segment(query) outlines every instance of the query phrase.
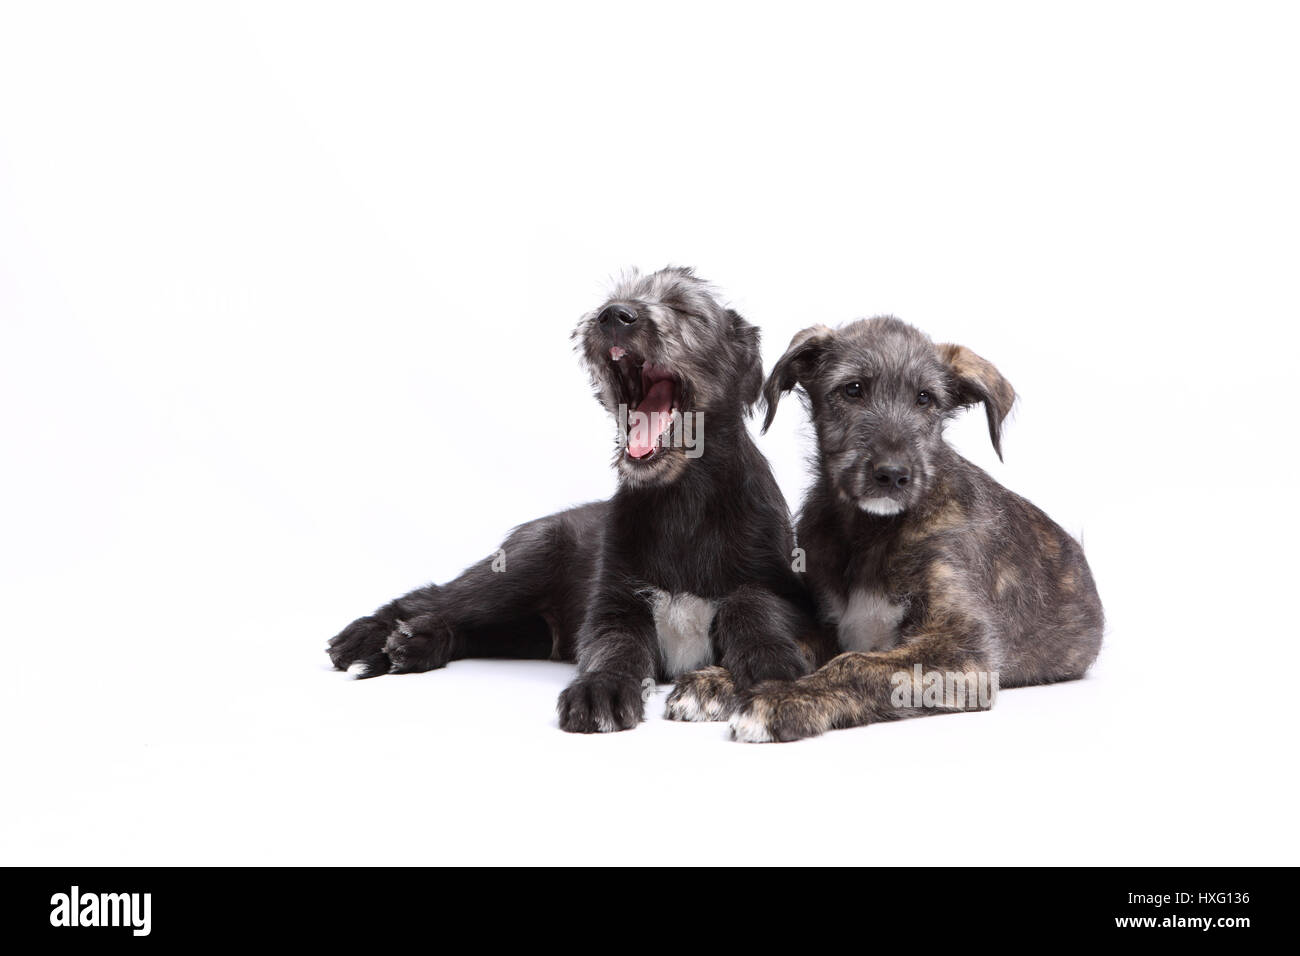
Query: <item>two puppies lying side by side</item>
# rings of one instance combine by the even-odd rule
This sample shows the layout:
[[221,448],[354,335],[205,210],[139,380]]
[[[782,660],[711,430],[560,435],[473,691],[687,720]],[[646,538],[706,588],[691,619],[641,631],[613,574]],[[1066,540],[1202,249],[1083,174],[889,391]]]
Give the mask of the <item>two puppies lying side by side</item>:
[[510,656],[577,660],[578,675],[557,702],[561,729],[582,733],[628,730],[642,720],[645,682],[672,679],[704,665],[719,664],[741,691],[765,680],[794,680],[826,656],[809,596],[790,565],[793,543],[789,512],[774,478],[743,422],[759,396],[762,378],[758,330],[720,303],[711,288],[687,269],[669,269],[624,280],[606,303],[584,317],[573,335],[601,402],[626,430],[619,438],[615,462],[619,482],[615,497],[527,523],[510,534],[495,557],[486,558],[446,585],[419,589],[348,625],[328,646],[332,663],[361,677],[426,671],[463,657]]
[[[991,364],[962,346],[939,344],[895,318],[853,322],[837,331],[819,325],[798,334],[765,383],[767,429],[783,394],[799,386],[810,410],[818,443],[817,477],[801,511],[796,531],[822,625],[834,634],[843,653],[812,674],[794,681],[764,683],[746,693],[730,724],[734,738],[751,742],[793,740],[838,728],[925,714],[988,708],[997,689],[1081,678],[1098,655],[1103,631],[1102,607],[1082,548],[1044,513],[956,453],[943,439],[944,424],[958,409],[984,403],[993,446],[1001,456],[1001,427],[1014,399],[1013,389]],[[713,668],[679,680],[668,707],[679,715],[723,710],[737,695],[723,671]]]
[[[991,365],[961,346],[935,345],[920,332],[892,318],[857,322],[835,331],[820,326],[798,334],[763,387],[769,427],[781,395],[798,386],[806,396],[818,434],[818,477],[799,520],[799,543],[808,567],[803,578],[792,570],[793,541],[787,506],[743,423],[763,384],[758,333],[687,269],[667,269],[623,281],[606,303],[583,318],[574,335],[601,402],[621,423],[616,465],[620,484],[613,498],[549,516],[516,528],[499,550],[446,585],[419,589],[356,621],[329,642],[332,663],[363,677],[431,670],[459,657],[512,656],[577,660],[579,674],[557,703],[562,730],[601,732],[632,728],[643,718],[643,687],[653,679],[677,680],[666,715],[681,720],[731,719],[732,735],[744,741],[788,740],[873,721],[988,706],[992,696],[975,690],[1080,678],[1097,654],[1103,624],[1100,604],[1080,547],[1041,512],[952,451],[942,439],[943,422],[961,407],[984,402],[995,447],[1015,393]],[[970,682],[970,694],[935,694],[933,675]]]

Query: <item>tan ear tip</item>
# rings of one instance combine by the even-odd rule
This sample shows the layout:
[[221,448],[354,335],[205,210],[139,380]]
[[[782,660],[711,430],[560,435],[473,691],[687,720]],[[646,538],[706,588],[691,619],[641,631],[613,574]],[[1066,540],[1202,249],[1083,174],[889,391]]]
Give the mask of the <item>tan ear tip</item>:
[[787,350],[793,349],[815,338],[825,336],[830,336],[834,334],[833,330],[829,327],[823,324],[818,324],[802,330],[794,335]]

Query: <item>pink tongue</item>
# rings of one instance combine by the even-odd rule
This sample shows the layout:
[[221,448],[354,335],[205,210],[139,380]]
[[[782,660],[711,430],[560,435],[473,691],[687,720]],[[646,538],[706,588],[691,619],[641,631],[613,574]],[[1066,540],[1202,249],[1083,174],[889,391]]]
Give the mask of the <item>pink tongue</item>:
[[649,418],[640,420],[640,425],[634,424],[629,428],[628,445],[628,453],[635,458],[642,458],[650,453],[658,440],[671,425],[671,406],[673,395],[673,386],[670,380],[665,379],[655,383],[650,389],[636,411]]

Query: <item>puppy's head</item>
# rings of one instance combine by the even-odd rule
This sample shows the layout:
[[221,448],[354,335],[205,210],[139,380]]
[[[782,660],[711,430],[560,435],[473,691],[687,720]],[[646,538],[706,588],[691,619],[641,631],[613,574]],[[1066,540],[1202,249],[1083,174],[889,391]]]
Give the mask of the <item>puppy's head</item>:
[[960,345],[935,344],[920,331],[890,316],[853,322],[837,330],[818,325],[797,334],[767,380],[763,391],[767,407],[764,430],[771,425],[781,395],[799,385],[806,395],[817,433],[821,464],[831,485],[842,498],[868,513],[893,516],[915,506],[934,484],[933,469],[945,422],[961,408],[980,402],[985,403],[991,440],[1000,457],[1001,426],[1015,398],[1012,387],[991,364]]
[[574,333],[578,349],[590,373],[600,402],[619,420],[620,430],[616,461],[620,479],[637,485],[664,484],[678,479],[693,459],[703,455],[709,427],[740,419],[758,399],[762,378],[758,330],[721,303],[710,285],[685,268],[669,267],[650,274],[628,273],[616,285],[608,299],[581,319]]

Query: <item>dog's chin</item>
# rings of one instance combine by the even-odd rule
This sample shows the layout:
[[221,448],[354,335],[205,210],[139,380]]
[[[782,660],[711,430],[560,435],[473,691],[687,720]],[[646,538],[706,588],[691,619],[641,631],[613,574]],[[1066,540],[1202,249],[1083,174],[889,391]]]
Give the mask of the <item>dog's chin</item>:
[[651,454],[643,457],[634,457],[629,453],[625,444],[620,443],[615,463],[620,482],[629,487],[646,487],[667,485],[681,477],[689,463],[689,459],[681,448],[657,446]]
[[896,498],[886,496],[859,497],[854,502],[858,509],[865,513],[881,517],[889,517],[902,514],[906,509],[906,503]]

